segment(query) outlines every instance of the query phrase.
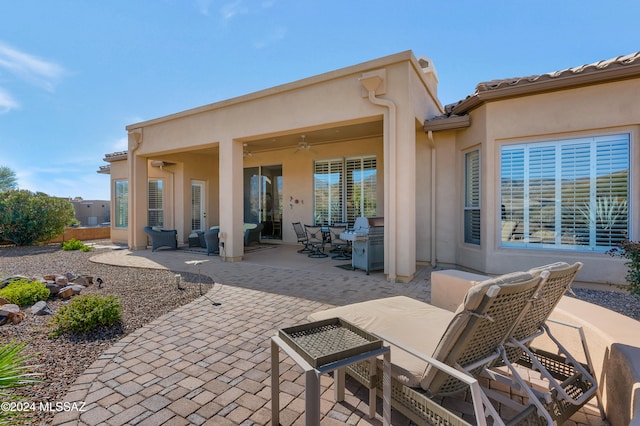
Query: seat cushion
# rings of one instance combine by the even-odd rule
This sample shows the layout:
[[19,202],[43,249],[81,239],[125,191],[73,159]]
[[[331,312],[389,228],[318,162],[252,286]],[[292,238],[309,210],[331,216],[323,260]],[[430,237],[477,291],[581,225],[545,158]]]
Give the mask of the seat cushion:
[[[400,345],[411,347],[419,352],[430,356],[434,351],[442,335],[453,317],[454,313],[405,296],[397,296],[368,301],[330,309],[312,314],[308,318],[313,321],[339,317],[365,330],[381,337],[389,336]],[[399,348],[391,344],[392,375],[407,386],[418,387],[424,374],[427,363],[413,356]]]

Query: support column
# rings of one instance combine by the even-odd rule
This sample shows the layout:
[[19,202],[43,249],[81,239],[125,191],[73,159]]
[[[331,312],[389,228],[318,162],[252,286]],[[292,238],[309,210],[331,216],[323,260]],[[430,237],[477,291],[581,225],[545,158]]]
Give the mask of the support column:
[[220,184],[219,199],[220,231],[220,256],[223,261],[241,261],[244,253],[244,238],[243,225],[244,221],[243,202],[243,148],[242,143],[231,140],[220,141],[219,148],[219,180]]
[[148,181],[147,158],[136,155],[136,151],[142,143],[142,129],[137,129],[132,131],[128,135],[128,192],[128,245],[130,249],[145,249],[147,244],[147,237],[143,229],[147,224],[147,211],[148,207],[147,203]]
[[395,280],[399,282],[409,282],[415,274],[416,268],[416,147],[415,120],[412,113],[399,106],[397,119],[396,160],[395,174],[390,177],[392,190],[396,192],[396,210],[390,214],[395,222],[391,225],[395,229],[396,265],[396,275]]

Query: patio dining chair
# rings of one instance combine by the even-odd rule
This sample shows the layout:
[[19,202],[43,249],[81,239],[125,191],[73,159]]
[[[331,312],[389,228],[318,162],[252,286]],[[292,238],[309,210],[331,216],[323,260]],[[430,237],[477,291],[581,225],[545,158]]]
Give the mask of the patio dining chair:
[[351,259],[351,255],[348,253],[349,249],[349,244],[350,242],[341,238],[341,234],[347,230],[346,226],[339,226],[335,225],[329,227],[329,233],[330,243],[331,247],[330,252],[337,252],[337,254],[332,256],[332,259],[339,260],[347,260]]
[[307,237],[308,244],[312,251],[308,255],[308,257],[315,258],[323,258],[329,256],[324,251],[325,237],[321,226],[317,226],[305,225],[305,229]]
[[[508,340],[514,328],[526,314],[536,293],[548,275],[547,270],[537,275],[526,273],[514,273],[485,281],[470,288],[463,302],[455,313],[403,296],[380,299],[338,307],[310,315],[311,321],[340,317],[391,343],[392,382],[392,407],[419,425],[434,424],[469,424],[472,419],[460,417],[441,404],[443,398],[466,391],[471,391],[475,423],[484,425],[490,417],[494,424],[505,424],[478,382],[479,376],[499,358],[502,345]],[[365,362],[348,369],[348,373],[370,389],[369,405],[375,410],[376,391],[382,393],[380,364],[373,372],[370,363]],[[528,418],[537,424],[540,415],[535,404],[528,404],[520,409],[515,419]]]
[[312,251],[311,247],[310,247],[307,234],[301,222],[294,222],[292,223],[297,239],[297,243],[301,243],[304,247],[300,250],[298,250],[298,253],[311,253]]

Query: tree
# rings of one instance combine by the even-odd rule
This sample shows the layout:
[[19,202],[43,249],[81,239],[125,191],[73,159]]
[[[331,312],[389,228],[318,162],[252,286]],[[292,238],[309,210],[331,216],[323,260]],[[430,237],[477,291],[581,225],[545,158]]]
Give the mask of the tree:
[[17,180],[15,172],[7,166],[0,166],[0,192],[8,190],[17,189]]
[[0,192],[0,238],[14,243],[19,246],[30,245],[40,242],[45,242],[62,233],[65,227],[75,222],[75,211],[71,202],[65,199],[49,196],[43,193],[35,193],[25,190],[9,190]]

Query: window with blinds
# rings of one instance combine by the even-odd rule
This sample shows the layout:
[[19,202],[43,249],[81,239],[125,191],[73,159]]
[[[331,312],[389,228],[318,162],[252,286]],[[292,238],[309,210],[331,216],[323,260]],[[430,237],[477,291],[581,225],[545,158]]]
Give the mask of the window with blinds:
[[114,220],[115,218],[114,226],[117,228],[128,228],[128,181],[124,180],[118,180],[114,182]]
[[352,224],[357,217],[364,216],[370,217],[376,215],[377,199],[377,172],[375,156],[355,157],[314,161],[314,221],[316,225],[328,225],[338,222],[347,222]]
[[464,243],[480,245],[481,241],[481,226],[480,195],[480,150],[476,150],[465,153],[465,182],[464,205]]
[[158,179],[153,179],[148,181],[148,226],[156,226],[160,227],[164,226],[163,188],[163,181]]
[[[630,178],[629,161],[630,157],[629,134],[616,135],[557,141],[552,143],[540,143],[505,146],[501,147],[501,194],[503,231],[501,241],[504,246],[553,248],[583,250],[607,250],[629,236],[629,222],[628,199]],[[505,233],[505,227],[513,228],[513,232]]]
[[202,201],[202,185],[197,183],[192,183],[191,188],[191,231],[202,231],[202,208],[203,210]]

